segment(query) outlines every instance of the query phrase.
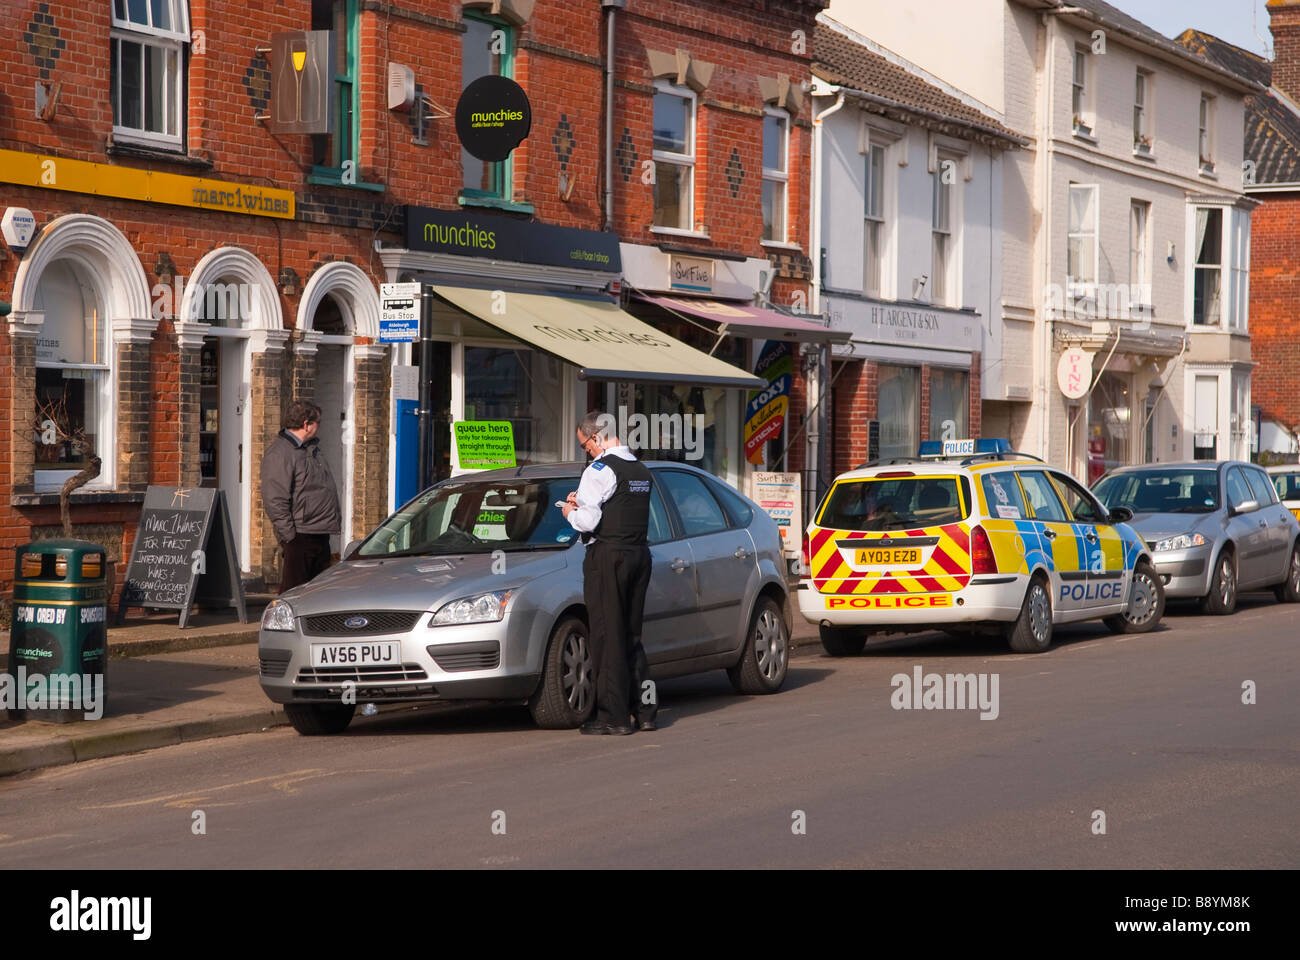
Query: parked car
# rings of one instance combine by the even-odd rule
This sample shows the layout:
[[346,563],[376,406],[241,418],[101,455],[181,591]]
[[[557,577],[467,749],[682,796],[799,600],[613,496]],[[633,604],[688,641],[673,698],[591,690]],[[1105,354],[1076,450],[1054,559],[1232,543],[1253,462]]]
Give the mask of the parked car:
[[1300,464],[1277,465],[1266,468],[1268,473],[1282,504],[1290,510],[1294,516],[1300,519]]
[[1126,467],[1112,471],[1099,479],[1093,490],[1110,508],[1125,507],[1133,512],[1133,525],[1150,545],[1168,597],[1198,599],[1205,614],[1226,614],[1234,611],[1240,591],[1272,587],[1280,602],[1300,602],[1300,522],[1280,501],[1273,483],[1261,467],[1240,461],[1197,461]]
[[[260,684],[271,700],[281,704],[300,734],[338,733],[347,727],[357,702],[464,700],[526,701],[540,727],[578,727],[594,706],[588,613],[583,600],[582,560],[586,549],[555,504],[576,489],[584,463],[564,463],[475,473],[441,481],[405,505],[358,544],[350,545],[342,562],[268,605],[259,634]],[[776,692],[786,677],[790,637],[779,527],[760,507],[710,475],[682,463],[654,463],[649,532],[653,569],[646,602],[643,641],[654,679],[725,668],[737,691],[752,694]]]
[[937,627],[953,632],[999,630],[1016,653],[1042,652],[1050,648],[1054,624],[1101,618],[1115,632],[1151,631],[1163,614],[1164,595],[1147,547],[1127,522],[1128,510],[1106,510],[1080,482],[1034,458],[1010,451],[1006,440],[946,441],[958,453],[946,457],[939,442],[923,444],[919,457],[869,463],[838,476],[808,527],[804,543],[805,577],[798,590],[800,613],[819,628],[824,649],[834,657],[861,652],[870,631]]

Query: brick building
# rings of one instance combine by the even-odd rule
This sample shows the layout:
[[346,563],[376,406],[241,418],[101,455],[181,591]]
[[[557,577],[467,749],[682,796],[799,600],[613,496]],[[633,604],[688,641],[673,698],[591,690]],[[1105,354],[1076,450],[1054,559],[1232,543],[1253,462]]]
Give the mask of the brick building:
[[[805,125],[794,101],[807,72],[808,54],[790,39],[822,6],[818,2],[601,5],[547,0],[381,3],[370,0],[298,0],[272,5],[210,0],[117,1],[91,7],[34,0],[0,23],[11,56],[0,115],[0,208],[32,211],[36,233],[24,250],[0,246],[0,296],[14,305],[0,344],[0,448],[0,583],[9,581],[13,546],[58,530],[57,489],[85,465],[86,450],[36,431],[33,397],[62,401],[104,460],[100,475],[71,498],[77,535],[105,543],[119,564],[128,556],[146,485],[219,486],[230,506],[242,572],[251,584],[275,582],[278,550],[259,500],[259,464],[291,398],[312,397],[326,410],[321,439],[344,494],[345,541],[372,528],[413,485],[409,422],[419,355],[409,344],[381,343],[378,283],[415,279],[437,287],[434,324],[435,465],[439,476],[459,469],[448,423],[464,419],[510,419],[520,461],[574,458],[573,423],[587,405],[629,397],[632,383],[672,383],[681,375],[739,412],[756,344],[733,324],[716,360],[659,337],[671,359],[596,368],[589,337],[646,337],[646,327],[620,308],[619,236],[640,247],[657,243],[654,187],[641,183],[642,160],[655,161],[654,85],[662,80],[693,95],[695,205],[711,230],[683,229],[671,238],[698,259],[763,260],[771,276],[736,299],[789,302],[806,289],[807,262],[792,239],[806,233]],[[531,133],[504,162],[481,161],[462,148],[451,113],[468,83],[487,74],[514,77],[531,101]],[[611,16],[615,21],[614,190],[607,199],[603,162],[605,43]],[[710,349],[719,325],[642,301],[636,311]],[[786,165],[763,175],[762,132],[767,109],[788,110]],[[782,182],[789,227],[775,246],[762,244],[763,181]],[[329,30],[329,45],[317,48],[307,33],[273,49],[274,34]],[[717,424],[716,450],[740,435],[739,413]],[[582,311],[599,326],[565,332],[555,320]],[[330,132],[309,134],[313,108],[333,114]],[[508,314],[498,319],[484,292],[505,292]],[[537,319],[559,343],[519,335]],[[735,464],[715,459],[708,468],[740,483]],[[748,331],[772,329],[773,317],[756,314]]]
[[1253,80],[1266,89],[1245,98],[1245,194],[1261,204],[1252,212],[1250,252],[1250,319],[1253,347],[1252,400],[1259,412],[1258,451],[1292,455],[1300,451],[1300,394],[1296,389],[1300,360],[1300,318],[1297,313],[1300,284],[1300,105],[1300,4],[1289,0],[1272,0],[1268,4],[1274,56],[1272,62],[1201,31],[1188,30],[1178,38],[1181,43],[1206,58]]

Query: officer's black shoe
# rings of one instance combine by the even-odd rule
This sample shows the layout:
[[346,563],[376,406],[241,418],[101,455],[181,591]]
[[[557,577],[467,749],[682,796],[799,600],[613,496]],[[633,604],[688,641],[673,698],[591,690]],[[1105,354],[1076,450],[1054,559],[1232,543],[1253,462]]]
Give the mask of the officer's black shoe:
[[637,720],[636,723],[637,729],[644,732],[654,731],[658,729],[657,722],[653,719],[644,719],[642,720]]
[[630,735],[636,731],[631,725],[616,725],[610,724],[605,732],[610,735]]
[[610,724],[593,720],[580,725],[580,733],[586,735],[605,735],[610,733]]

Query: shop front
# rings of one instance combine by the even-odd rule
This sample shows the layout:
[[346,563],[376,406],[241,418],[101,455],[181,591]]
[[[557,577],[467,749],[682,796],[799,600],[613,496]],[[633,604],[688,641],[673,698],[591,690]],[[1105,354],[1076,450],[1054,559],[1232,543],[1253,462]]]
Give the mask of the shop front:
[[849,335],[849,343],[835,349],[832,376],[832,460],[839,471],[871,459],[915,456],[921,442],[980,436],[980,361],[984,328],[980,314],[970,310],[953,310],[922,303],[889,302],[863,297],[828,294],[823,298],[834,328]]
[[[627,398],[636,411],[650,415],[681,413],[698,417],[706,427],[698,465],[738,489],[749,492],[750,477],[756,470],[783,471],[791,466],[791,452],[802,465],[807,442],[817,431],[800,430],[804,408],[793,411],[794,391],[806,383],[805,372],[815,375],[822,345],[848,339],[812,319],[754,305],[771,283],[774,267],[767,258],[706,256],[696,252],[682,253],[669,248],[625,243],[621,245],[626,283],[630,291],[628,310],[649,325],[763,379],[759,389],[743,394],[733,390],[712,390],[686,383],[665,384],[652,391],[639,390]],[[649,455],[667,459],[680,458],[671,451],[650,450]]]
[[[575,438],[576,423],[589,408],[609,409],[632,441],[640,438],[642,455],[667,453],[696,464],[718,454],[715,425],[693,416],[697,396],[726,397],[765,382],[717,355],[712,356],[634,317],[619,306],[621,264],[618,241],[612,234],[525,222],[494,215],[408,207],[406,247],[379,251],[391,282],[419,282],[430,297],[431,369],[422,372],[420,343],[398,343],[393,350],[393,414],[390,503],[397,505],[418,491],[419,388],[427,376],[431,390],[431,480],[465,472],[451,425],[465,421],[507,421],[510,425],[517,465],[583,459]],[[637,397],[665,398],[678,395],[677,417],[635,418]]]

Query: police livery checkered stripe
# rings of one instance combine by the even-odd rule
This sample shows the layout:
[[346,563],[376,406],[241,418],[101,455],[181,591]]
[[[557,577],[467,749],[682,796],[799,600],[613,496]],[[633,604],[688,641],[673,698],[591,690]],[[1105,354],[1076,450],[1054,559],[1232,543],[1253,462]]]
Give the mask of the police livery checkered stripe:
[[[970,579],[969,526],[964,523],[891,532],[887,535],[819,528],[810,533],[810,562],[814,586],[821,593],[842,594],[954,592],[965,588]],[[853,571],[844,559],[835,541],[862,540],[864,546],[888,546],[891,539],[913,536],[939,537],[935,546],[927,563],[921,568],[907,571],[865,572]]]

